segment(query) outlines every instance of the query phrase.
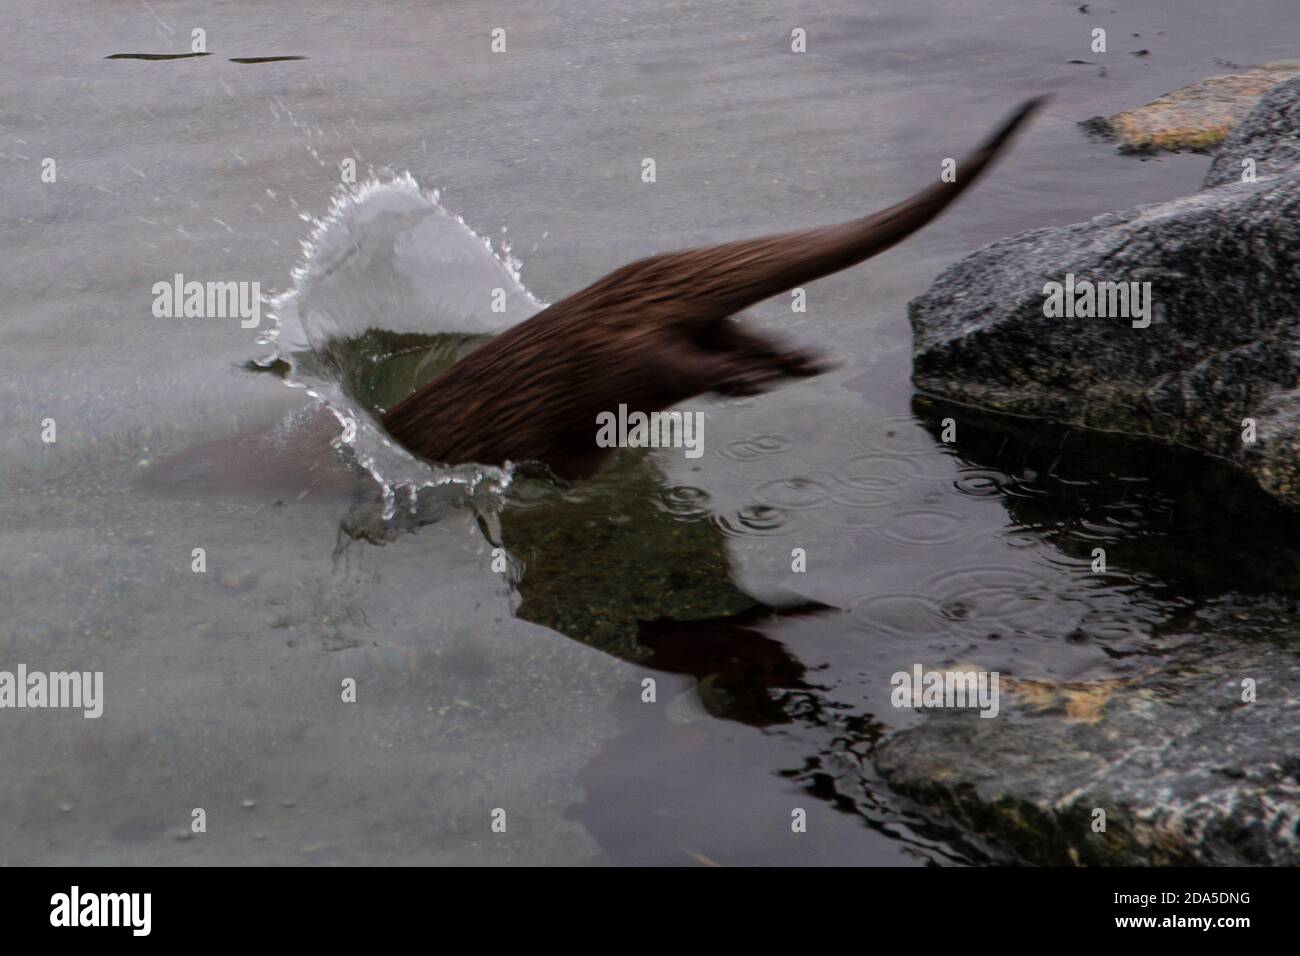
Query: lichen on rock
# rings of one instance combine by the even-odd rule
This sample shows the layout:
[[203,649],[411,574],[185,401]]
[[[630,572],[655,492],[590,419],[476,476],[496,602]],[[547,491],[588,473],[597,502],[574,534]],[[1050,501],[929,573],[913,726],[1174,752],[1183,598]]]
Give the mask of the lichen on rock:
[[1121,150],[1143,152],[1157,151],[1210,151],[1222,143],[1232,129],[1250,113],[1263,94],[1279,83],[1300,74],[1300,60],[1285,60],[1264,64],[1243,73],[1214,76],[1175,90],[1139,107],[1106,117],[1094,117],[1081,123],[1089,132],[1117,141]]

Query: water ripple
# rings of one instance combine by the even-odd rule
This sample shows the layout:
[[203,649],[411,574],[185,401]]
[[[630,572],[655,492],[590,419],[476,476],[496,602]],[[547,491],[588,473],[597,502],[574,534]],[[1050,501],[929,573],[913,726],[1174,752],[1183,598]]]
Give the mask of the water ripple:
[[943,607],[952,609],[951,618],[964,620],[979,618],[982,623],[1008,625],[1024,622],[1040,614],[1043,603],[1053,597],[1055,592],[1040,570],[1029,568],[983,566],[963,568],[938,573],[924,580],[921,585],[923,591],[937,596]]
[[791,439],[776,434],[759,434],[729,441],[718,450],[719,456],[735,462],[752,462],[782,454],[792,447]]
[[982,498],[994,498],[1001,495],[1007,478],[1003,473],[990,469],[977,469],[969,468],[963,470],[961,474],[954,480],[953,484],[957,492],[964,496]]
[[789,534],[794,530],[784,513],[778,509],[763,505],[748,505],[730,514],[722,514],[716,513],[711,516],[712,523],[726,536],[736,538],[775,537]]
[[967,532],[964,519],[954,514],[933,509],[914,508],[897,511],[882,532],[884,536],[898,543],[922,546],[951,544],[962,539]]
[[762,482],[753,490],[753,494],[760,502],[777,508],[789,510],[802,510],[812,508],[824,502],[831,495],[832,478],[795,476]]
[[694,519],[708,515],[711,509],[711,496],[704,490],[692,486],[680,485],[665,489],[658,499],[658,507],[664,512],[683,519]]
[[917,592],[898,591],[867,595],[853,602],[849,609],[849,617],[857,625],[870,632],[910,638],[934,637],[947,633],[950,629],[940,604],[930,595]]

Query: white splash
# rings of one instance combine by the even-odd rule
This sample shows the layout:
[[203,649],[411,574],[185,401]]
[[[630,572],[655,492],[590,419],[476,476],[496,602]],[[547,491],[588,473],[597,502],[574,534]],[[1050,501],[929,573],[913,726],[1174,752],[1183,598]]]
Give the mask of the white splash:
[[[400,497],[415,511],[425,489],[447,489],[467,494],[501,494],[510,484],[513,469],[472,466],[438,468],[416,458],[388,437],[372,416],[348,395],[341,382],[322,363],[302,361],[330,342],[355,338],[374,328],[399,333],[458,333],[495,334],[531,316],[545,306],[522,285],[521,264],[504,244],[500,251],[441,204],[438,192],[423,190],[408,172],[386,180],[373,179],[355,186],[339,188],[323,218],[302,217],[313,225],[310,235],[302,242],[302,258],[292,272],[292,288],[268,300],[271,329],[258,341],[276,350],[264,363],[279,359],[289,364],[288,386],[304,389],[333,412],[341,428],[335,446],[369,472],[382,488],[385,520],[393,518]],[[504,311],[491,311],[496,288],[503,291]]]

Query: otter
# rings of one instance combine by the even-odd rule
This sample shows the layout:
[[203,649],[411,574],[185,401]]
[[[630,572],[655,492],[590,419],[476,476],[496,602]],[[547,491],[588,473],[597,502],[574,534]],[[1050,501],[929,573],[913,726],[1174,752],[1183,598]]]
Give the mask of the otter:
[[818,375],[828,367],[818,356],[741,327],[729,317],[754,303],[856,264],[900,242],[939,215],[990,166],[1019,127],[1042,106],[1046,96],[1028,100],[958,166],[956,182],[939,182],[885,211],[840,224],[658,255],[626,265],[503,333],[386,412],[381,423],[392,437],[421,458],[443,464],[540,462],[563,480],[590,477],[612,450],[596,445],[596,415],[625,404],[630,411],[657,412],[708,391],[737,396],[759,394],[790,378]]

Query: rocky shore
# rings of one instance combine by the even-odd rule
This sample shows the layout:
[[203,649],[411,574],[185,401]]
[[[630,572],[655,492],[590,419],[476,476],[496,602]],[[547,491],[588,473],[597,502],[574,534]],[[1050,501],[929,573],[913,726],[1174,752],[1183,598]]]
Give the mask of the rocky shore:
[[[1090,221],[1028,232],[990,244],[950,268],[909,308],[914,338],[914,381],[920,393],[962,406],[1148,439],[1154,454],[1170,442],[1199,451],[1207,472],[1236,471],[1255,511],[1277,509],[1275,568],[1260,568],[1264,596],[1223,595],[1159,629],[1167,653],[1134,652],[1139,664],[1106,681],[1006,680],[1000,719],[983,721],[970,712],[940,711],[882,743],[874,760],[879,773],[934,821],[982,835],[1018,862],[1075,865],[1122,864],[1285,865],[1300,864],[1300,763],[1295,744],[1300,708],[1300,641],[1294,572],[1284,555],[1289,517],[1300,502],[1300,77],[1275,86],[1223,142],[1200,192],[1182,199],[1098,216]],[[1207,506],[1228,509],[1227,497],[1209,496]]]
[[1274,88],[1224,143],[1201,191],[1173,201],[1104,214],[1086,222],[1031,231],[988,245],[945,271],[911,306],[914,384],[927,393],[990,410],[1172,441],[1229,460],[1281,502],[1300,503],[1300,186],[1300,77]]

